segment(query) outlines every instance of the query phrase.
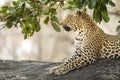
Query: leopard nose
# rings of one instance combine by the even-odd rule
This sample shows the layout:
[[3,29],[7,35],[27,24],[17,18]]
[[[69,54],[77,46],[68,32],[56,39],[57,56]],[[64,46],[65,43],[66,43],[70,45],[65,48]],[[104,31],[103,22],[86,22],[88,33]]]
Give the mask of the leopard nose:
[[71,31],[71,28],[67,26],[63,26],[63,28],[67,31]]

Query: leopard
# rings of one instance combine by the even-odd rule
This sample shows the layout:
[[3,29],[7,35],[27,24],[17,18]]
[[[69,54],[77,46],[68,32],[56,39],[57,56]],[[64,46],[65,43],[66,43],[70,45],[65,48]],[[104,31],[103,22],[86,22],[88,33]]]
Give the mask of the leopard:
[[78,10],[73,12],[72,12],[66,15],[65,19],[61,22],[61,24],[64,30],[68,32],[72,32],[75,33],[75,43],[73,53],[73,55],[66,60],[64,62],[57,66],[50,68],[49,72],[52,74],[59,75],[67,74],[69,72],[76,69],[79,69],[86,66],[96,62],[101,59],[106,59],[104,58],[111,59],[115,58],[119,59],[120,57],[120,36],[108,34],[103,31],[97,24],[87,13],[83,11]]

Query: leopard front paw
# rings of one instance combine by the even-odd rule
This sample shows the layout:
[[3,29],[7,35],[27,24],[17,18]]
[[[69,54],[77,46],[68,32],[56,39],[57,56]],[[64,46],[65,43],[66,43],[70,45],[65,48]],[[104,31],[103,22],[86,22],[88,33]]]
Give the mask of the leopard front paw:
[[64,67],[58,66],[55,67],[53,67],[49,70],[50,74],[61,75],[66,73],[70,71],[64,69]]

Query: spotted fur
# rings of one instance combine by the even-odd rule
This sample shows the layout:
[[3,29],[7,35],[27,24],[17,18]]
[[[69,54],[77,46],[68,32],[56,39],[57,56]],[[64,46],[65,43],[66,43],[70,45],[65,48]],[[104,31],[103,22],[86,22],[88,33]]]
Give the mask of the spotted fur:
[[72,56],[67,60],[60,65],[57,66],[50,69],[50,73],[52,73],[56,75],[59,75],[64,74],[74,69],[80,68],[82,67],[90,64],[93,63],[101,58],[120,58],[120,36],[116,36],[107,34],[102,31],[90,17],[89,15],[84,12],[78,11],[75,12],[70,14],[69,13],[66,17],[62,22],[61,24],[66,31],[74,31],[76,33],[75,44],[75,48],[73,56]]

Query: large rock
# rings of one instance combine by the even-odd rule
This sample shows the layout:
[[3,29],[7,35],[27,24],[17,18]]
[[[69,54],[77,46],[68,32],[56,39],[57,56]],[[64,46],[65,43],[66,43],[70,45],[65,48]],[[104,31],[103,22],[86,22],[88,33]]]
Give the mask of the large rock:
[[70,73],[64,75],[58,76],[53,75],[55,74],[49,74],[49,68],[56,65],[61,64],[59,63],[51,63],[47,62],[33,61],[16,61],[4,60],[0,60],[0,80],[120,80],[120,59],[115,59],[117,60],[99,60],[99,61],[95,63],[80,69],[75,70],[70,72]]

